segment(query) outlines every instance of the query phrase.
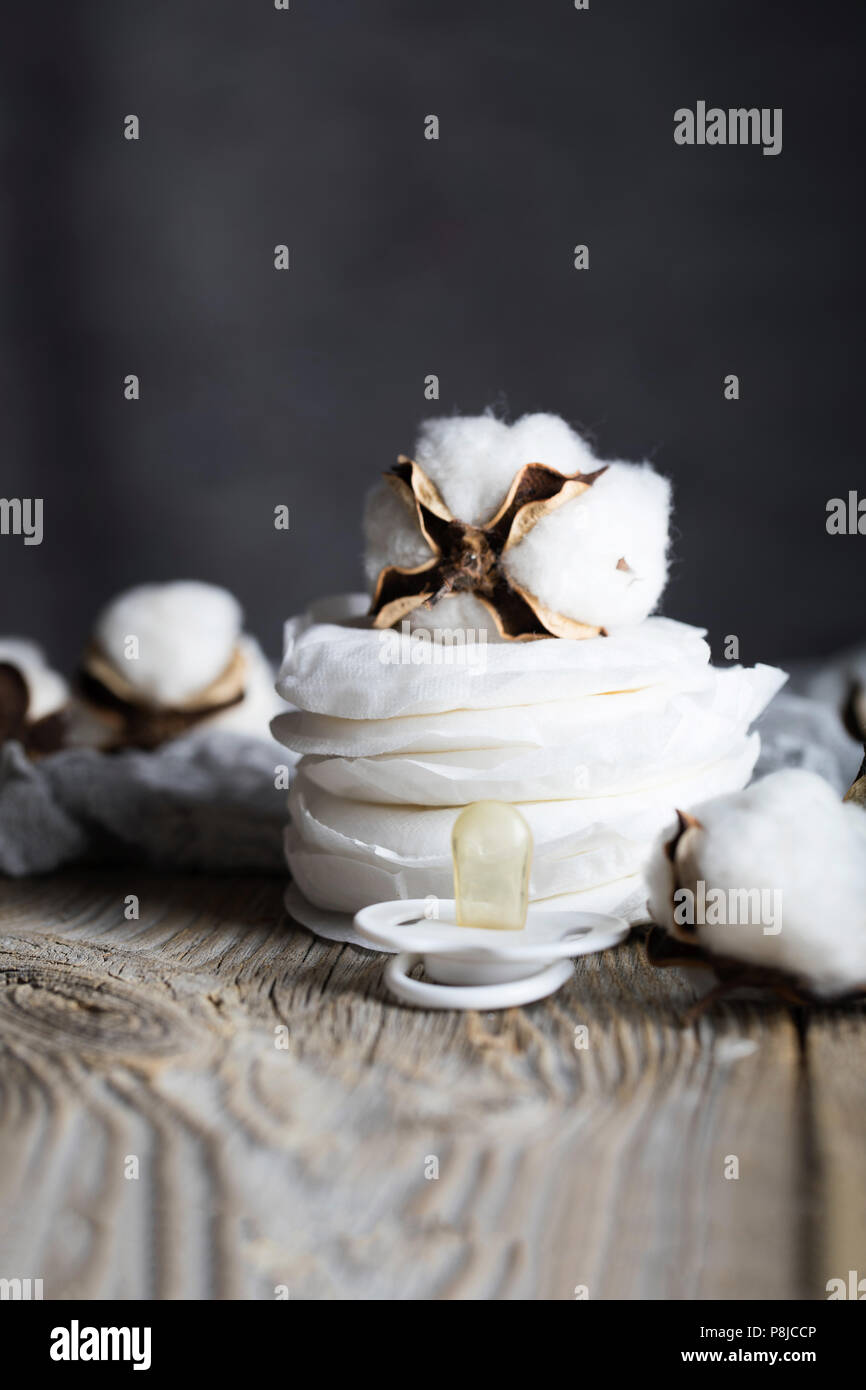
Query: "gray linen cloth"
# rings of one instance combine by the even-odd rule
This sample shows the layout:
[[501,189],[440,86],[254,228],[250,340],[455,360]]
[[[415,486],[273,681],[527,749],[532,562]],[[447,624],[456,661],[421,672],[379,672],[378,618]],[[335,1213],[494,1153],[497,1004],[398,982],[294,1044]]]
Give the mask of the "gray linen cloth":
[[170,742],[154,751],[127,750],[112,755],[88,748],[67,749],[31,763],[20,744],[12,740],[0,748],[0,872],[15,877],[46,872],[74,862],[94,863],[133,862],[178,870],[285,872],[281,833],[286,819],[286,792],[275,788],[275,768],[287,759],[286,750],[267,740],[221,731],[213,731]]
[[834,705],[783,689],[775,698],[754,726],[761,738],[761,751],[753,777],[758,778],[783,768],[801,768],[819,774],[843,795],[856,777],[863,755],[863,748],[855,739],[847,734],[840,714]]

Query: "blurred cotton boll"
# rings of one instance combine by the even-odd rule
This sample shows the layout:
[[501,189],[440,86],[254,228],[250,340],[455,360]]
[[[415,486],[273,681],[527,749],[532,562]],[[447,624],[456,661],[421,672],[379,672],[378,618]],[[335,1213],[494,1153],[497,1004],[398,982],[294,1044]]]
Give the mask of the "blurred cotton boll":
[[222,588],[195,580],[139,586],[117,596],[98,616],[84,660],[84,689],[75,714],[73,741],[86,746],[154,748],[177,737],[202,734],[218,729],[269,740],[269,720],[286,707],[274,690],[274,672],[254,637],[243,631],[243,612],[235,597]]
[[104,656],[129,684],[154,703],[167,706],[181,706],[189,702],[223,673],[229,663],[242,629],[242,611],[236,599],[225,589],[197,581],[179,582],[138,586],[117,596],[99,615],[94,626],[94,639]]
[[700,947],[714,956],[782,973],[810,994],[827,999],[866,989],[866,810],[850,802],[843,803],[834,789],[815,773],[791,769],[772,774],[746,789],[696,805],[673,839],[666,835],[655,847],[648,869],[650,912],[653,920],[679,939]]
[[26,639],[10,637],[0,639],[0,662],[12,666],[19,671],[26,685],[29,699],[27,714],[30,723],[42,719],[61,710],[69,700],[69,688],[65,679],[48,665],[44,653],[40,647]]
[[[488,523],[501,506],[516,475],[528,463],[541,463],[567,476],[604,471],[585,492],[542,517],[502,558],[508,577],[550,609],[576,621],[604,628],[640,622],[654,610],[666,583],[670,485],[647,464],[604,463],[563,419],[549,414],[526,415],[510,426],[489,415],[474,417],[449,417],[422,424],[413,457],[435,485],[454,517],[475,527]],[[418,567],[431,559],[431,552],[412,513],[382,480],[369,494],[365,517],[367,578],[372,590],[384,566]],[[489,616],[473,596],[461,594],[441,600],[432,610],[418,608],[409,616],[412,625],[490,627]]]

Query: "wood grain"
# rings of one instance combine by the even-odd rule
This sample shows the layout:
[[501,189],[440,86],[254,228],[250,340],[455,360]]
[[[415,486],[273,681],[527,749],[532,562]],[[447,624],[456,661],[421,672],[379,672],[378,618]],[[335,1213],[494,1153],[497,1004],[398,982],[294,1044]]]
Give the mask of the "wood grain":
[[[694,992],[679,972],[648,967],[640,941],[576,963],[574,979],[553,998],[527,1008],[486,1015],[413,1011],[388,1001],[379,956],[319,940],[286,919],[277,880],[168,878],[119,871],[4,884],[0,893],[0,1133],[1,1277],[43,1277],[46,1297],[190,1298],[309,1299],[572,1299],[584,1287],[595,1298],[816,1298],[833,1273],[866,1266],[863,1145],[864,1021],[862,1014],[827,1013],[807,1022],[779,1004],[717,1005],[694,1023],[684,1018]],[[140,919],[126,921],[123,900],[139,895]]]
[[[811,1018],[806,1035],[806,1055],[812,1180],[809,1209],[813,1281],[812,1296],[825,1297],[829,1279],[843,1279],[847,1285],[866,1280],[866,1183],[864,1179],[864,1130],[866,1126],[866,1028],[861,1011],[828,1010]],[[858,1297],[866,1297],[866,1281]]]

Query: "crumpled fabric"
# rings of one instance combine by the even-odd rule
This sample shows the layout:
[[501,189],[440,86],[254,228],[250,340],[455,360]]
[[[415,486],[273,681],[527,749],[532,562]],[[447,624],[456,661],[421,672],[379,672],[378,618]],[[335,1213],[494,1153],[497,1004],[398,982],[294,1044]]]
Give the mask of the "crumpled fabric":
[[0,747],[0,872],[15,877],[48,872],[69,864],[137,863],[162,869],[231,872],[285,872],[282,843],[286,814],[286,792],[275,788],[275,767],[293,760],[269,740],[215,730],[171,742],[154,751],[127,750],[111,755],[92,748],[67,749],[32,763],[16,741]]
[[[756,778],[787,768],[798,768],[817,773],[832,785],[841,797],[855,779],[863,758],[863,747],[847,733],[840,714],[841,702],[792,693],[786,689],[775,698],[755,726],[761,740],[761,753],[755,771]],[[827,668],[827,684],[835,690],[834,670]]]
[[860,644],[842,651],[830,659],[821,661],[794,662],[791,671],[791,691],[822,703],[837,714],[842,711],[853,686],[866,687],[866,645]]

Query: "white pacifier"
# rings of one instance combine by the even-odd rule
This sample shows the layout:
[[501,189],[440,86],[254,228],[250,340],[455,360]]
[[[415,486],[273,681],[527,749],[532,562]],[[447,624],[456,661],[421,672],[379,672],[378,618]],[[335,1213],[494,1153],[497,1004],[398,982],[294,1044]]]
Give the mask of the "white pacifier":
[[[540,999],[556,991],[572,974],[571,958],[608,949],[627,937],[630,925],[622,918],[606,914],[557,909],[527,903],[532,850],[532,835],[521,814],[509,803],[486,801],[467,806],[456,819],[452,837],[456,899],[424,898],[378,903],[361,909],[353,921],[360,942],[375,949],[395,953],[384,974],[390,991],[404,1002],[423,1007],[484,1010],[506,1008]],[[425,979],[414,979],[410,973],[420,961]]]

